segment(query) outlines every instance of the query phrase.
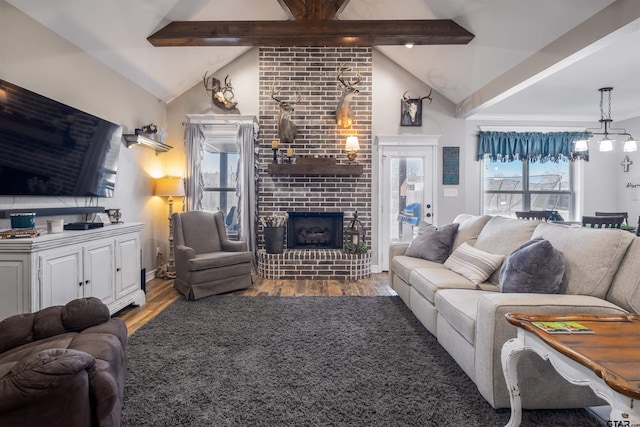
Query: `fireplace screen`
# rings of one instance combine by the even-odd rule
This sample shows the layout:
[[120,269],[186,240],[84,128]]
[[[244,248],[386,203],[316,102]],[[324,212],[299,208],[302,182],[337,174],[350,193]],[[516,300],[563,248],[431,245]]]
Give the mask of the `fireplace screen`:
[[288,212],[287,233],[287,249],[313,249],[317,248],[330,249],[339,249],[343,247],[343,212]]

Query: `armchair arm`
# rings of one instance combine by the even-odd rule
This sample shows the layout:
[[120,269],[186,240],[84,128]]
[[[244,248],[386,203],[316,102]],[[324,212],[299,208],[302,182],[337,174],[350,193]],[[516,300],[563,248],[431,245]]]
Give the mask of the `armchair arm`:
[[41,351],[15,364],[0,380],[0,413],[16,408],[55,394],[62,387],[79,373],[87,371],[88,377],[94,375],[95,367],[95,361],[94,357],[84,352],[70,349],[56,348]]
[[243,252],[248,250],[247,247],[247,243],[243,241],[231,241],[227,239],[223,239],[221,242],[223,251],[232,252]]
[[179,260],[185,262],[191,259],[195,258],[196,254],[194,249],[190,247],[182,245],[177,245],[174,249],[175,259],[177,263]]

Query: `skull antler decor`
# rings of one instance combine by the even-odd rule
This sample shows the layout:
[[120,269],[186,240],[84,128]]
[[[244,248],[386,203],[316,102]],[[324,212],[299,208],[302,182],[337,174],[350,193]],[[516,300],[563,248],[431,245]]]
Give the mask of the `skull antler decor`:
[[416,98],[409,98],[409,90],[405,91],[401,100],[401,126],[422,126],[422,101],[427,98],[431,104],[432,100],[432,93],[433,89],[432,88],[427,96]]
[[207,76],[207,71],[203,78],[203,83],[206,90],[211,93],[211,98],[214,105],[224,110],[229,111],[236,110],[237,104],[234,100],[233,88],[230,81],[229,76],[225,76],[224,85],[218,79],[213,76]]

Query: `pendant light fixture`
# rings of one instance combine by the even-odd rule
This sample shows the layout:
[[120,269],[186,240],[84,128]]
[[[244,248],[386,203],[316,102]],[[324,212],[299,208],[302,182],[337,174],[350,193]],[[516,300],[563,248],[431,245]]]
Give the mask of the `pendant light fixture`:
[[[599,150],[604,152],[613,150],[613,143],[615,140],[610,136],[615,135],[625,136],[628,138],[624,141],[623,152],[632,152],[637,151],[637,141],[625,129],[609,127],[613,121],[611,117],[611,95],[612,87],[599,88],[600,94],[600,128],[588,128],[583,131],[579,139],[575,141],[574,151],[581,152],[588,150],[588,142],[591,137],[595,135],[602,135],[603,137],[599,142]],[[605,113],[605,96],[607,104],[607,110]]]

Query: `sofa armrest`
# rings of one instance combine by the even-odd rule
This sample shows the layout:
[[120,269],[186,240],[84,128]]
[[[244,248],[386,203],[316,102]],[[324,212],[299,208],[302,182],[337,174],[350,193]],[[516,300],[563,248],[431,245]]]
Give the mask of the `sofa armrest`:
[[0,380],[0,413],[8,411],[55,394],[68,382],[72,380],[77,374],[87,371],[87,377],[94,375],[95,365],[94,357],[84,352],[70,349],[55,348],[41,351],[15,364]]
[[224,251],[233,252],[243,252],[248,250],[247,247],[247,243],[243,241],[238,241],[222,240],[222,248]]
[[545,314],[569,314],[573,313],[596,314],[622,314],[626,311],[607,301],[596,297],[580,295],[516,293],[486,293],[479,298],[477,307],[475,337],[475,363],[476,383],[480,392],[486,397],[492,395],[493,399],[487,399],[492,403],[506,398],[506,386],[504,386],[505,396],[498,396],[494,395],[497,388],[495,384],[505,383],[501,364],[501,350],[505,342],[517,336],[517,327],[509,323],[505,318],[506,313]]
[[395,242],[390,244],[389,251],[389,260],[388,258],[389,265],[388,269],[389,275],[389,280],[392,284],[393,277],[394,271],[393,273],[392,261],[395,256],[405,255],[404,254],[410,243],[404,242]]

